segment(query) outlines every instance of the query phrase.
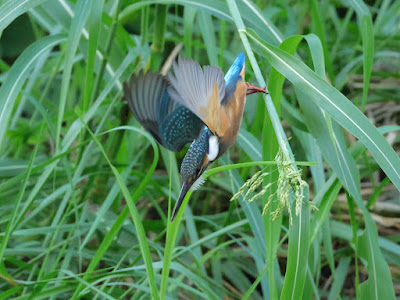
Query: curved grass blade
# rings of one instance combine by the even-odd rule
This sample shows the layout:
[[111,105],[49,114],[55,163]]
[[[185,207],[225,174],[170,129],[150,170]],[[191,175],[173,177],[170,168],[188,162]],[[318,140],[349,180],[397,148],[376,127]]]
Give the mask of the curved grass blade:
[[[110,167],[116,179],[125,198],[129,208],[136,230],[138,237],[141,254],[146,266],[147,274],[150,283],[151,293],[153,299],[158,299],[158,291],[155,279],[151,256],[149,246],[145,232],[143,226],[140,215],[136,207],[136,203],[131,196],[128,189],[122,179],[118,171],[113,165],[105,152],[103,147],[97,138],[89,128],[85,122],[82,116],[79,111],[80,118],[81,116],[81,121],[85,126],[87,130],[99,148]],[[157,155],[153,161],[158,161],[158,152],[156,151]]]
[[14,0],[12,1],[7,1],[1,6],[0,7],[0,33],[14,20],[21,15],[26,12],[30,9],[40,4],[46,0]]
[[60,136],[61,130],[67,98],[67,95],[70,84],[72,69],[74,62],[75,55],[80,39],[81,34],[89,14],[92,0],[81,0],[77,2],[75,9],[75,15],[72,21],[67,44],[66,47],[67,47],[65,61],[65,66],[62,79],[61,86],[59,106],[57,122],[56,141],[56,152],[58,152],[60,145]]
[[[7,76],[0,88],[0,151],[2,147],[4,136],[8,126],[8,122],[11,116],[11,115],[15,100],[29,74],[29,73],[35,62],[38,58],[56,45],[65,40],[65,35],[53,35],[44,38],[30,45],[19,57],[8,72]],[[9,1],[8,3],[13,1]]]
[[[24,194],[28,183],[29,178],[31,175],[32,168],[33,166],[33,162],[36,156],[39,144],[38,143],[35,147],[28,164],[27,169],[24,175],[24,179],[22,183],[18,194],[17,201],[15,201],[14,207],[12,211],[11,215],[6,227],[4,235],[0,239],[0,265],[2,262],[3,255],[8,243],[10,237],[12,233],[12,229],[14,221],[15,221],[18,209],[19,208]],[[43,131],[43,127],[42,125],[42,130],[40,131]]]

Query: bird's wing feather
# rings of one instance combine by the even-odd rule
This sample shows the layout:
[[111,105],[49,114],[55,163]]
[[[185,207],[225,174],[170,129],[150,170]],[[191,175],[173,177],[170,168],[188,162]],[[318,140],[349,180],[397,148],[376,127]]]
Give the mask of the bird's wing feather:
[[162,141],[162,145],[168,149],[175,152],[179,152],[186,144],[198,138],[202,129],[203,129],[204,125],[203,121],[198,118],[195,114],[185,107],[180,104],[177,108],[168,114],[168,115],[160,125],[160,134]]
[[128,83],[124,83],[124,95],[134,115],[139,122],[161,145],[170,150],[175,152],[180,151],[183,146],[197,138],[204,124],[197,116],[181,105],[172,100],[167,91],[169,84],[166,78],[160,74],[148,72],[145,75],[142,70],[138,75],[133,75]]
[[[135,117],[144,128],[151,133],[156,140],[160,143],[162,143],[158,130],[158,118],[157,114],[158,110],[157,107],[160,102],[165,96],[167,86],[167,82],[161,75],[148,72],[145,74],[141,70],[138,75],[133,74],[128,83],[124,83],[124,96],[127,101],[129,106]],[[169,105],[166,106],[170,109]]]
[[171,97],[180,104],[185,106],[195,114],[211,129],[214,126],[206,121],[211,118],[207,115],[214,110],[213,109],[218,108],[225,95],[225,84],[224,75],[221,69],[215,66],[205,66],[201,68],[197,61],[180,57],[179,56],[178,63],[174,62],[173,64],[174,76],[171,72],[168,74],[171,85],[168,90]]

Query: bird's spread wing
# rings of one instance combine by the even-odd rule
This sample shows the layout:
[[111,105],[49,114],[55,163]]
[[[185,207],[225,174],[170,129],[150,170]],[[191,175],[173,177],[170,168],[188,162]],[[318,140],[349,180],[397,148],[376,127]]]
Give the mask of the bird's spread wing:
[[167,83],[161,75],[155,74],[148,72],[145,74],[141,70],[138,75],[133,74],[128,82],[124,84],[124,96],[127,101],[130,108],[136,118],[143,127],[152,134],[155,139],[161,144],[162,144],[161,138],[159,134],[158,123],[158,106],[163,103],[167,112],[173,109],[174,103],[168,100],[169,97],[166,91],[167,87]]
[[175,152],[180,151],[185,144],[191,142],[199,136],[204,124],[198,117],[187,108],[172,100],[168,92],[168,88],[169,84],[166,78],[160,74],[148,72],[145,75],[142,71],[137,75],[133,75],[128,83],[124,83],[124,95],[135,117],[144,128],[151,133],[156,140],[163,146],[168,149]]
[[197,61],[180,57],[179,56],[178,63],[174,62],[173,65],[174,75],[169,72],[169,79],[172,85],[167,89],[171,97],[180,104],[186,107],[195,114],[208,126],[211,131],[216,132],[218,120],[218,114],[222,99],[224,99],[226,86],[223,72],[219,67],[211,66],[205,66],[201,68]]

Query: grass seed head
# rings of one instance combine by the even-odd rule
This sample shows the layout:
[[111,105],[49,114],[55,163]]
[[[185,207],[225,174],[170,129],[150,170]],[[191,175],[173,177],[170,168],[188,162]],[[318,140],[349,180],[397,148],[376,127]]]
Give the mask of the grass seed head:
[[[276,195],[279,202],[277,207],[275,211],[271,212],[273,220],[276,220],[281,214],[285,208],[287,208],[291,224],[292,224],[292,213],[291,209],[290,196],[294,194],[295,208],[295,212],[297,216],[300,213],[302,204],[304,197],[304,188],[308,185],[305,181],[301,179],[301,170],[294,169],[292,162],[285,160],[285,159],[281,150],[279,150],[276,156],[275,160],[277,164],[277,168],[279,173],[277,187]],[[266,204],[263,210],[263,214],[266,213],[275,193],[270,195]]]

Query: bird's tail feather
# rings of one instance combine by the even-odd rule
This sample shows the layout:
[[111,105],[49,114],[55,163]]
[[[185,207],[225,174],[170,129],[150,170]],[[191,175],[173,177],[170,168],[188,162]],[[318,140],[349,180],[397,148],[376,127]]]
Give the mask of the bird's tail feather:
[[173,222],[176,216],[179,211],[185,197],[191,186],[192,185],[186,184],[188,183],[183,183],[179,196],[174,208],[171,220],[171,222]]

